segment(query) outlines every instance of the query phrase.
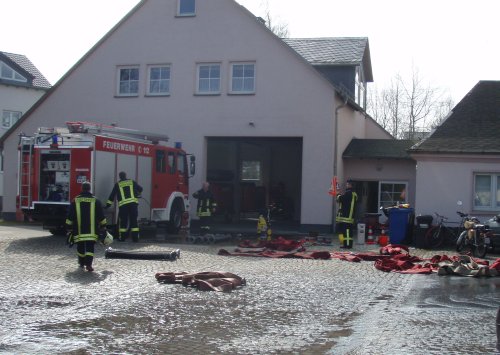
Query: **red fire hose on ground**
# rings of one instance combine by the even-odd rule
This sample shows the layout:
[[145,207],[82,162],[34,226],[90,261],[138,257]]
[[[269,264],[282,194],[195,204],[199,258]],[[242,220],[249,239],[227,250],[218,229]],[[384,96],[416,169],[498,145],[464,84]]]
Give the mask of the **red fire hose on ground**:
[[182,285],[196,288],[202,291],[207,291],[230,292],[239,287],[246,285],[246,280],[235,274],[227,272],[200,272],[196,273],[178,272],[161,272],[156,273],[155,277],[159,283],[172,284],[182,284]]
[[408,247],[404,245],[390,244],[379,249],[379,253],[373,252],[356,253],[350,252],[307,251],[304,245],[306,241],[291,241],[280,237],[273,241],[267,242],[251,243],[247,241],[243,242],[232,252],[221,248],[217,254],[228,256],[249,256],[258,257],[291,258],[326,259],[335,258],[351,262],[374,261],[374,266],[381,271],[411,274],[430,274],[435,272],[439,275],[454,275],[480,277],[484,276],[489,277],[500,276],[500,257],[490,265],[488,261],[474,258],[466,255],[449,256],[445,255],[437,255],[428,259],[423,259],[417,256],[411,256]]

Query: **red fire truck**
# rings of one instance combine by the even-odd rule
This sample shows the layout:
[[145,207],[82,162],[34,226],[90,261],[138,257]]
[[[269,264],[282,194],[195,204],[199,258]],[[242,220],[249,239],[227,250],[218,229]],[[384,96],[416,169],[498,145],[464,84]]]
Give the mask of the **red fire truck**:
[[[68,207],[72,199],[81,192],[81,184],[86,181],[91,182],[93,194],[103,202],[107,200],[120,171],[126,172],[128,177],[137,181],[143,188],[139,205],[139,221],[166,226],[169,233],[177,233],[182,226],[188,225],[189,212],[188,181],[195,171],[195,158],[183,150],[180,143],[176,143],[174,148],[159,143],[168,141],[167,135],[145,132],[113,126],[78,121],[66,123],[66,127],[56,128],[41,128],[32,136],[21,136],[19,145],[18,188],[18,210],[33,220],[43,222],[44,229],[49,229],[54,235],[63,232]],[[117,215],[117,205],[113,209],[107,210],[108,223],[112,224]]]

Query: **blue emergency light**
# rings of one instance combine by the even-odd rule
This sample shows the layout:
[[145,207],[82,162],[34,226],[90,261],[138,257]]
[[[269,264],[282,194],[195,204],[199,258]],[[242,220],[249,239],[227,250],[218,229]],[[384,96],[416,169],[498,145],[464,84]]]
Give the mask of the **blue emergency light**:
[[178,149],[182,149],[182,142],[175,142],[175,148]]
[[57,148],[58,146],[58,136],[59,135],[55,134],[53,136],[52,134],[51,140],[52,138],[52,142],[50,146],[52,148]]

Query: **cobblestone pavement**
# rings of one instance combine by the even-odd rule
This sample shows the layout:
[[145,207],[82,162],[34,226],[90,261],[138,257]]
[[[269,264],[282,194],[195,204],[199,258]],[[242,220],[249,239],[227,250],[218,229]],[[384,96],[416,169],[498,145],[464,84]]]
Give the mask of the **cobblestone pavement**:
[[[161,243],[156,239],[145,239],[139,243],[116,243],[112,246],[121,250],[164,251],[181,248],[181,258],[174,262],[141,260],[105,259],[103,247],[96,246],[95,273],[84,272],[77,267],[75,248],[66,247],[63,237],[49,236],[37,227],[2,226],[0,232],[0,352],[4,354],[245,354],[492,354],[496,343],[495,318],[499,302],[500,280],[385,273],[375,269],[372,262],[353,263],[337,260],[278,259],[218,256],[217,252],[221,247],[232,251],[234,244],[197,245],[177,243]],[[159,271],[228,271],[246,278],[247,286],[229,293],[204,292],[178,285],[158,284],[153,276]],[[411,254],[428,257],[439,253],[412,249]],[[356,245],[354,251],[379,250],[375,246]],[[339,250],[336,244],[328,247],[313,247],[308,250]],[[454,292],[442,292],[443,288]]]

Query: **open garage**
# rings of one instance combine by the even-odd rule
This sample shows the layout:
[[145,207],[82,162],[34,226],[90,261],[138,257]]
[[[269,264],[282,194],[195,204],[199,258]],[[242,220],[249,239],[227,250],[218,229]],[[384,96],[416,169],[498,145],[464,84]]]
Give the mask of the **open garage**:
[[271,205],[271,218],[275,221],[282,221],[288,223],[299,223],[301,210],[302,160],[302,137],[271,137],[267,138],[255,137],[213,137],[207,139],[207,177],[218,204],[218,210],[216,214],[216,220],[228,223],[238,223],[256,218],[259,212],[266,210]]

